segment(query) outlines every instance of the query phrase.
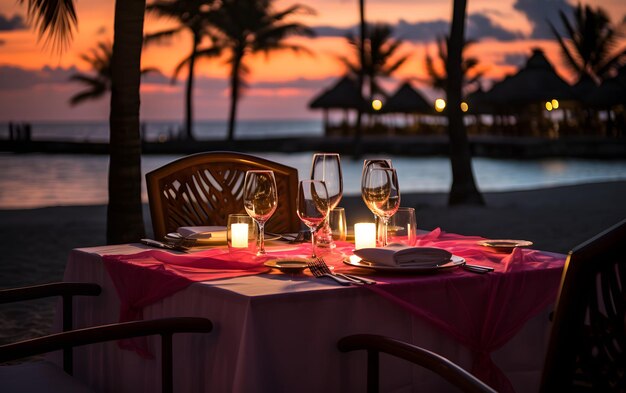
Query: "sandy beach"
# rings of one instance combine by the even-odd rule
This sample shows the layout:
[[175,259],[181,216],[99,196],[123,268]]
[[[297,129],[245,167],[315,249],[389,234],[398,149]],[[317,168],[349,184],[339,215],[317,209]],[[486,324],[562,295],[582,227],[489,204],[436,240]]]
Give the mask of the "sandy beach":
[[[526,191],[485,193],[486,206],[446,207],[447,194],[442,193],[408,194],[402,196],[402,205],[416,208],[419,229],[429,230],[438,227],[449,232],[495,238],[531,239],[537,249],[565,253],[578,244],[626,217],[626,181],[577,185]],[[5,288],[61,280],[69,251],[73,248],[101,245],[105,243],[106,206],[69,206],[19,210],[0,210],[0,287]],[[0,342],[7,342],[48,332],[54,311],[52,300],[0,306]],[[340,205],[346,208],[349,223],[372,216],[359,197],[344,197]],[[151,231],[148,207],[144,206],[144,214],[148,236]]]

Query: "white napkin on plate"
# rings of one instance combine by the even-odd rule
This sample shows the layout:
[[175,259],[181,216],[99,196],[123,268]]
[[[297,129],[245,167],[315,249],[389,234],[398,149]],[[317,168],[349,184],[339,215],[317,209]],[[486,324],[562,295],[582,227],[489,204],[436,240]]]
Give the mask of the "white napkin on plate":
[[226,227],[222,226],[186,226],[184,227],[180,227],[176,230],[179,234],[188,239],[192,239],[203,240],[211,239],[211,241],[221,241],[225,242],[227,236],[226,231]]
[[421,266],[431,266],[445,263],[451,259],[452,254],[444,249],[428,247],[413,247],[401,245],[391,245],[383,248],[364,248],[354,251],[354,254],[358,256],[364,260],[373,264],[396,267]]

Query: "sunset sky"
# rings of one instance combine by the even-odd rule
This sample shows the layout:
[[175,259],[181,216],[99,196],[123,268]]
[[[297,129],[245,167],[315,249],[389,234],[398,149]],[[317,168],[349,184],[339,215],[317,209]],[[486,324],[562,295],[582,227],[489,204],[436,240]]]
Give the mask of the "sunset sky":
[[[67,80],[76,71],[89,72],[88,66],[79,58],[101,41],[112,41],[114,0],[80,0],[76,1],[79,24],[72,45],[61,55],[44,46],[26,22],[26,8],[11,0],[0,0],[0,121],[37,121],[106,120],[108,116],[108,97],[72,108],[67,100],[83,87]],[[293,39],[314,52],[314,56],[276,53],[267,58],[261,55],[247,59],[251,72],[247,80],[249,87],[240,103],[240,119],[319,118],[320,113],[307,109],[308,101],[346,71],[336,57],[350,50],[346,44],[345,33],[358,24],[358,0],[318,0],[306,3],[315,9],[316,15],[300,16],[299,20],[316,29],[317,37],[310,39]],[[562,65],[559,49],[548,28],[547,19],[555,20],[557,26],[562,26],[556,17],[559,9],[570,10],[574,4],[564,0],[468,0],[467,38],[479,40],[468,53],[478,58],[486,76],[485,85],[515,71],[523,63],[533,47],[541,47],[562,76],[571,82],[572,77]],[[403,79],[413,78],[414,84],[432,98],[436,94],[425,87],[424,57],[427,51],[435,54],[433,43],[435,37],[447,32],[451,13],[452,1],[412,0],[370,0],[365,2],[367,22],[386,22],[394,26],[395,34],[406,41],[399,53],[410,54],[410,58],[385,85],[392,92]],[[172,86],[169,81],[173,68],[190,51],[191,37],[184,34],[167,44],[144,48],[143,67],[158,67],[163,75],[153,75],[143,81],[141,114],[144,121],[165,120],[181,120],[183,115],[183,80]],[[201,61],[198,65],[195,95],[195,120],[226,119],[228,106],[227,67],[223,59]],[[605,8],[614,24],[626,22],[626,0],[590,0],[585,3]],[[148,15],[145,25],[145,33],[155,32],[171,23]],[[277,10],[290,5],[295,1],[279,0]]]

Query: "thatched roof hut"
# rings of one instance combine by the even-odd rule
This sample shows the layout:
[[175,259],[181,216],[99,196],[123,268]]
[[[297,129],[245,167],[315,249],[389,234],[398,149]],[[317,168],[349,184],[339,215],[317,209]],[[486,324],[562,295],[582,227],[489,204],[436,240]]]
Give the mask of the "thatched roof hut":
[[536,48],[524,67],[515,74],[494,85],[487,93],[486,97],[491,104],[499,107],[506,106],[527,105],[549,101],[553,99],[562,100],[572,99],[573,95],[570,85],[561,78],[547,59],[541,49]]
[[357,83],[351,77],[346,75],[331,87],[325,90],[310,102],[309,107],[313,109],[356,109],[365,107],[364,101],[359,93]]
[[383,107],[383,112],[388,113],[414,113],[429,114],[433,113],[433,105],[429,103],[417,89],[413,88],[409,82],[405,82],[401,86],[386,102]]

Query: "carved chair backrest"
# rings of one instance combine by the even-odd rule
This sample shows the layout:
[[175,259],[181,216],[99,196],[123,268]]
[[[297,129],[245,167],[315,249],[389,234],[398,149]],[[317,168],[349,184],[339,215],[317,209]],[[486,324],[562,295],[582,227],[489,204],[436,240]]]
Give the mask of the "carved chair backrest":
[[298,182],[298,174],[295,168],[250,155],[232,152],[209,152],[190,155],[174,161],[146,174],[147,191],[155,239],[163,239],[166,234],[174,231],[181,226],[226,225],[229,213],[246,213],[243,204],[243,188],[246,171],[256,169],[274,170],[279,198],[277,209],[266,225],[266,231],[283,233],[288,232],[297,232],[300,228],[300,223],[296,213],[296,202]]
[[565,266],[560,290],[555,311],[549,346],[543,372],[541,392],[577,391],[620,392],[626,391],[626,258],[624,246],[626,245],[626,219],[615,226],[577,247],[569,253]]

